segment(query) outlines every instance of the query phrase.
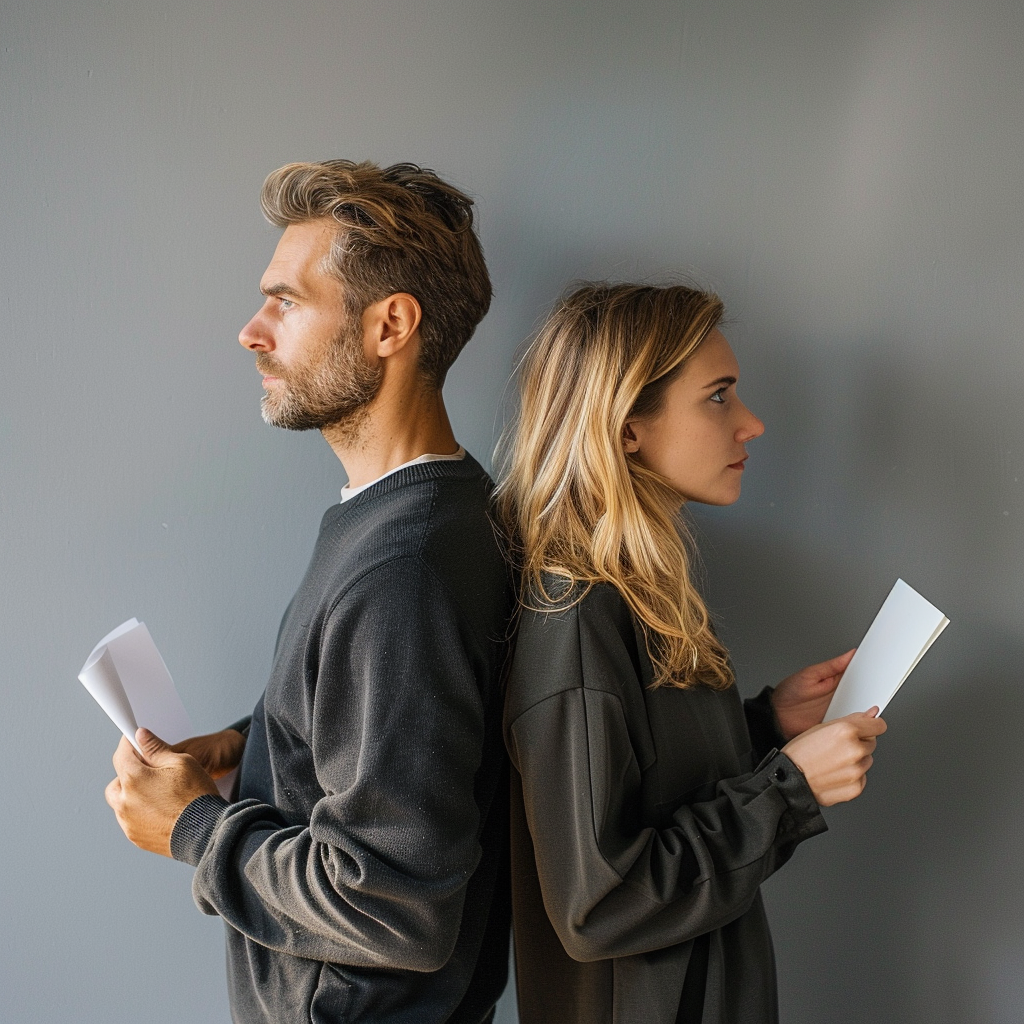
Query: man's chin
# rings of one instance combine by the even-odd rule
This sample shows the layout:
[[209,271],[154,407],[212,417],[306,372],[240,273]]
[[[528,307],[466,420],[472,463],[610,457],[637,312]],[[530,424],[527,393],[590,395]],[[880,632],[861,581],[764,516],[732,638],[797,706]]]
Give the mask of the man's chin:
[[270,394],[264,396],[261,402],[261,414],[264,422],[271,426],[296,431],[318,430],[324,433],[340,436],[351,436],[358,433],[359,427],[365,417],[370,403],[366,402],[355,407],[327,412],[321,410],[315,411],[281,404],[274,401]]
[[265,423],[271,426],[297,431],[305,431],[313,429],[320,429],[321,423],[304,411],[291,408],[283,408],[277,403],[272,400],[270,395],[265,395],[261,402],[261,415]]

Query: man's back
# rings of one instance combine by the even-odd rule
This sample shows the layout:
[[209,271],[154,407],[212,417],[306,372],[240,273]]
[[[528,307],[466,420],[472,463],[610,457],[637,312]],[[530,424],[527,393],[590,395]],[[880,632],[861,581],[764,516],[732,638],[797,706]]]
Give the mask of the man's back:
[[177,822],[171,843],[175,856],[198,865],[193,891],[201,908],[226,920],[232,1008],[236,1021],[448,1021],[475,1024],[486,1019],[505,982],[508,930],[506,793],[499,682],[512,603],[507,571],[487,513],[488,479],[469,456],[461,461],[432,462],[403,468],[325,514],[310,567],[282,622],[271,680],[254,714],[242,768],[239,803],[227,805],[211,796],[193,802]]
[[[347,500],[326,513],[310,567],[282,622],[272,676],[245,738],[241,724],[170,746],[144,729],[119,745],[105,795],[127,837],[141,848],[195,864],[194,896],[201,909],[226,919],[233,1014],[238,1022],[353,1021],[477,1024],[488,1020],[505,980],[508,928],[506,765],[500,730],[500,677],[512,600],[507,571],[487,515],[489,480],[456,442],[442,392],[448,370],[490,307],[491,286],[469,196],[431,171],[406,162],[387,167],[341,159],[285,165],[267,177],[259,198],[265,216],[283,231],[259,284],[263,302],[238,336],[262,377],[264,421],[281,428],[319,431],[345,469]],[[242,799],[230,805],[219,796],[215,780],[240,763]]]

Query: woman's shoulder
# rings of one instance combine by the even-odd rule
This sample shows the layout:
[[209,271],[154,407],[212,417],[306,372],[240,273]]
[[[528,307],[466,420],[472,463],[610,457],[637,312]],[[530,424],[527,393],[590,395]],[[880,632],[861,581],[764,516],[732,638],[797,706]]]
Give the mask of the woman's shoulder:
[[508,710],[516,714],[546,699],[569,691],[586,689],[618,691],[624,685],[635,685],[636,637],[632,615],[618,591],[611,584],[599,583],[594,585],[547,593],[559,600],[542,604],[528,597],[521,614],[507,690]]
[[616,587],[606,582],[589,583],[568,581],[553,574],[545,573],[542,579],[542,588],[532,588],[524,594],[521,629],[569,628],[577,629],[583,624],[604,622],[626,631],[633,631],[633,616],[624,598]]

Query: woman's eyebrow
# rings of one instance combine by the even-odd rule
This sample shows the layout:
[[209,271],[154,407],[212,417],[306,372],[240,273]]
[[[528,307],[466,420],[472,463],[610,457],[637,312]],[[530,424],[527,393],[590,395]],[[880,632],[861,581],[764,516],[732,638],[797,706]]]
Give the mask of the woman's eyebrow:
[[716,387],[733,385],[737,383],[737,378],[733,376],[723,376],[704,386],[705,389],[716,388]]

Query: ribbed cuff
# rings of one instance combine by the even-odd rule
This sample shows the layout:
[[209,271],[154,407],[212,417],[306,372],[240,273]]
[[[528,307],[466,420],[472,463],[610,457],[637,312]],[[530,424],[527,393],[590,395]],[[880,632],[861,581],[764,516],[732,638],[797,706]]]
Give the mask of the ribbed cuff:
[[197,866],[224,811],[230,804],[221,797],[211,794],[203,794],[188,804],[180,815],[174,826],[170,839],[171,854],[174,859]]
[[827,831],[827,825],[816,800],[803,774],[791,759],[781,751],[773,750],[764,759],[755,771],[755,776],[763,774],[767,776],[766,780],[785,800],[787,807],[780,820],[777,837],[782,842],[798,842]]

